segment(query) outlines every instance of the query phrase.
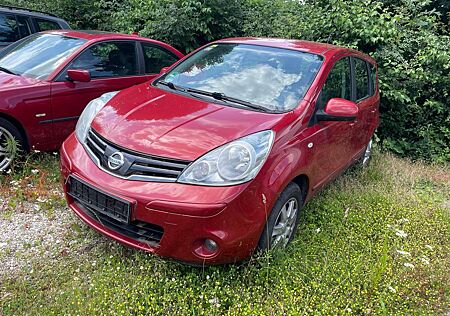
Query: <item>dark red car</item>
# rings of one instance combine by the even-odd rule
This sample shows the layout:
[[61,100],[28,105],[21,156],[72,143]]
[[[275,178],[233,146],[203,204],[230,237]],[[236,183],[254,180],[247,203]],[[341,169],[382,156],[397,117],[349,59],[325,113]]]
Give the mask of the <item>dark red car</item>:
[[29,36],[9,46],[0,52],[0,171],[5,170],[11,162],[13,154],[5,148],[14,137],[26,151],[32,148],[45,151],[57,149],[63,141],[74,130],[77,119],[89,101],[107,92],[121,90],[153,79],[163,67],[171,65],[183,56],[180,52],[165,43],[137,36],[91,31],[48,31]]
[[286,246],[294,235],[302,206],[324,186],[355,162],[365,165],[370,157],[373,133],[379,122],[379,97],[376,66],[374,59],[354,50],[325,44],[293,40],[247,38],[222,40],[205,46],[180,61],[151,83],[145,83],[93,101],[86,109],[79,121],[76,130],[61,146],[61,167],[68,204],[81,219],[100,232],[128,246],[195,264],[216,264],[239,261],[250,256],[254,251]]

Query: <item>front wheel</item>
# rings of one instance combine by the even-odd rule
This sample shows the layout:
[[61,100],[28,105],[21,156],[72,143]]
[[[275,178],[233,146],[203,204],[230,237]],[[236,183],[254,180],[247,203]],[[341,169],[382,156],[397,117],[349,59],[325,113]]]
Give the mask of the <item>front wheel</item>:
[[4,172],[10,167],[12,162],[17,155],[21,147],[22,142],[22,138],[20,133],[16,127],[8,121],[0,118],[0,173]]
[[259,241],[258,246],[258,251],[265,251],[271,249],[285,248],[293,238],[299,221],[300,209],[302,205],[302,196],[300,187],[294,183],[290,183],[281,194],[274,206],[267,220],[266,224]]

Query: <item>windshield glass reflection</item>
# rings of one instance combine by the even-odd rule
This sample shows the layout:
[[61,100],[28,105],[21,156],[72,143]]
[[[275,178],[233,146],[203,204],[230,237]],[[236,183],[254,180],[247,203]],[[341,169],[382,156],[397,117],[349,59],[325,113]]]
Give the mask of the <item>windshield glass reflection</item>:
[[322,58],[317,55],[288,49],[242,44],[235,44],[222,43],[211,45],[198,52],[176,67],[165,76],[164,80],[185,88],[193,88],[211,92],[218,92],[234,98],[264,106],[268,109],[275,111],[287,111],[295,108],[310,86],[322,63]]
[[86,42],[86,40],[63,36],[56,34],[35,34],[28,37],[15,47],[0,58],[0,67],[6,68],[16,74],[41,80],[45,79],[78,48]]

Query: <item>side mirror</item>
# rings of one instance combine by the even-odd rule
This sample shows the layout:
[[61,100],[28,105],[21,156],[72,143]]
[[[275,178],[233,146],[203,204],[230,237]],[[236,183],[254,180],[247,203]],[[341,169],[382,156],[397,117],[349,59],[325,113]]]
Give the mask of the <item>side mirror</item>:
[[317,111],[316,116],[317,121],[355,121],[358,114],[358,107],[356,103],[345,99],[338,98],[334,98],[329,100],[325,107],[325,110],[321,110]]
[[67,76],[66,78],[68,81],[75,82],[75,81],[80,82],[89,82],[91,81],[91,77],[89,71],[87,70],[69,69],[67,72]]
[[170,67],[165,67],[161,68],[159,75],[162,75],[167,72]]

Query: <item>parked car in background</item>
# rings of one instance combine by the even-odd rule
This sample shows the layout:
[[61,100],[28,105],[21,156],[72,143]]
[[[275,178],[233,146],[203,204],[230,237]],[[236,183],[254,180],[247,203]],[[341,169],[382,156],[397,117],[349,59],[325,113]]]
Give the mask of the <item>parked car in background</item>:
[[159,72],[161,68],[171,65],[183,56],[179,51],[165,43],[133,35],[116,34],[94,31],[65,31],[61,30],[44,32],[31,35],[9,46],[0,52],[0,171],[6,170],[14,156],[14,151],[4,149],[14,138],[25,151],[32,148],[43,151],[58,149],[63,140],[74,130],[77,120],[87,103],[107,92],[121,90],[153,79]]
[[43,31],[62,29],[70,29],[68,23],[62,19],[52,14],[46,13],[39,11],[17,7],[0,5],[0,50],[5,47],[31,34]]
[[234,262],[249,257],[254,251],[287,246],[294,236],[302,206],[333,179],[357,161],[364,165],[369,162],[374,131],[379,123],[379,95],[375,60],[353,49],[324,44],[293,40],[247,38],[223,40],[207,45],[182,60],[152,82],[104,95],[89,104],[81,116],[74,133],[61,146],[61,167],[68,204],[79,217],[93,228],[124,244],[156,254],[199,265]]

